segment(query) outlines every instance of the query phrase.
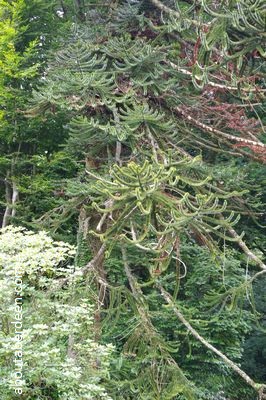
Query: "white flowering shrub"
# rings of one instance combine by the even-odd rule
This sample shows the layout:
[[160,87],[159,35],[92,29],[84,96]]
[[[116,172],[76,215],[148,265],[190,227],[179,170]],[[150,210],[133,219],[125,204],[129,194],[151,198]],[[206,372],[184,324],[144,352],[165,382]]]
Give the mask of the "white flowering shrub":
[[[108,371],[112,346],[97,344],[93,338],[93,309],[88,300],[88,290],[80,278],[76,281],[73,267],[68,263],[75,253],[75,249],[67,243],[54,241],[44,232],[34,233],[19,227],[10,226],[0,230],[0,303],[1,315],[0,338],[0,398],[4,400],[22,399],[27,400],[43,399],[48,400],[96,400],[100,399],[111,400],[103,385],[104,378],[108,377]],[[68,279],[69,284],[62,284]]]

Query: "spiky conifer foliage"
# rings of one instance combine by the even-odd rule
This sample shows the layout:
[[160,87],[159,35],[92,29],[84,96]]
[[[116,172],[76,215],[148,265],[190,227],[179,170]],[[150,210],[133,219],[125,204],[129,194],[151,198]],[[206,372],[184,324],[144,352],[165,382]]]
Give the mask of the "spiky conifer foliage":
[[[66,194],[70,199],[61,210],[64,219],[76,209],[81,214],[78,240],[79,260],[83,259],[87,244],[95,262],[90,266],[98,291],[98,308],[95,316],[97,333],[99,321],[105,314],[115,316],[117,323],[128,328],[121,341],[124,345],[118,358],[115,384],[111,379],[110,386],[114,398],[121,399],[211,399],[222,386],[221,371],[226,372],[230,384],[226,388],[231,396],[234,376],[224,363],[220,364],[208,353],[203,362],[206,371],[210,362],[215,364],[214,391],[199,380],[204,374],[197,372],[197,387],[192,384],[185,374],[193,381],[193,371],[182,357],[196,357],[203,352],[192,341],[193,355],[185,354],[182,336],[187,335],[181,327],[175,337],[175,328],[164,330],[162,319],[173,325],[168,311],[157,289],[165,286],[172,295],[172,301],[186,316],[202,335],[210,325],[214,336],[207,339],[237,361],[241,352],[241,334],[250,330],[244,319],[252,318],[249,313],[240,315],[238,322],[242,329],[235,333],[234,322],[226,323],[232,300],[233,306],[238,307],[246,293],[251,293],[253,281],[265,273],[263,261],[251,252],[233,228],[243,210],[246,195],[236,182],[221,179],[222,173],[208,164],[209,159],[218,158],[227,161],[230,156],[252,158],[264,163],[265,153],[260,117],[265,88],[263,78],[262,26],[263,10],[261,1],[230,3],[202,2],[198,4],[183,2],[174,6],[172,2],[129,0],[111,3],[112,10],[97,7],[86,14],[87,26],[77,25],[73,36],[52,58],[43,83],[34,94],[30,115],[46,112],[47,118],[63,110],[67,115],[66,130],[70,134],[65,149],[80,162],[85,163],[85,171],[69,182]],[[255,275],[236,265],[230,286],[223,276],[229,256],[226,243],[230,239],[239,245],[248,256],[248,260],[263,270]],[[196,256],[187,262],[183,261],[182,246],[187,248],[194,243],[211,249],[212,259],[204,251],[199,266],[201,279],[197,270],[190,279]],[[204,303],[201,310],[196,301],[187,307],[188,293],[195,295],[198,280],[202,283],[204,295],[197,298]],[[103,250],[117,268],[117,279],[112,279],[112,268],[103,262]],[[240,373],[244,380],[263,397],[263,387]],[[97,35],[88,34],[89,26],[96,14],[99,22]],[[219,285],[208,285],[218,276],[209,266],[212,262],[220,273]],[[216,307],[206,318],[207,302],[213,307],[222,304],[218,313]],[[58,211],[47,214],[50,220],[58,220]],[[220,339],[225,333],[229,336],[227,342]],[[103,35],[98,34],[102,25]],[[233,371],[239,372],[235,364]]]

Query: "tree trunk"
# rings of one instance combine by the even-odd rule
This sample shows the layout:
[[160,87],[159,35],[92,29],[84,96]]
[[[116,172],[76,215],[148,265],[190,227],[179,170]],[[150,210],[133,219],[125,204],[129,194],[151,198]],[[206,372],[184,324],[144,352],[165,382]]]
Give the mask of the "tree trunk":
[[8,171],[5,180],[5,193],[6,207],[2,223],[2,228],[6,227],[9,223],[10,217],[14,217],[16,213],[16,209],[15,207],[18,200],[19,192],[16,184],[14,180],[13,181],[11,175],[10,171]]
[[9,219],[12,214],[12,206],[11,208],[12,200],[12,191],[9,180],[10,175],[10,171],[8,171],[5,180],[5,193],[6,207],[5,212],[3,218],[2,224],[2,228],[6,227],[8,225]]
[[13,189],[12,198],[12,209],[11,216],[14,217],[16,213],[16,209],[15,207],[18,200],[19,193],[18,190],[17,186],[14,180],[12,183],[12,191]]
[[91,272],[96,273],[95,288],[97,291],[97,298],[94,316],[94,321],[95,340],[99,340],[101,333],[101,309],[104,304],[106,290],[105,286],[99,283],[99,279],[105,282],[106,276],[106,272],[104,268],[105,248],[101,242],[100,239],[89,233],[89,229],[96,230],[97,224],[99,224],[99,218],[98,214],[88,216],[85,206],[80,209],[79,220],[78,245],[77,264],[78,266],[83,260],[83,262],[88,258],[85,256],[91,253],[92,259],[90,262],[86,263],[88,265],[83,266],[83,273],[85,274]]

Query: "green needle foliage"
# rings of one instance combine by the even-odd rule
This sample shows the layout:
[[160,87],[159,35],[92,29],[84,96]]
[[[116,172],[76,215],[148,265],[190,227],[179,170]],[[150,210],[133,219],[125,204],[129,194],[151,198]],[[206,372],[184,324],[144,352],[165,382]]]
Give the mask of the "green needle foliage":
[[[81,298],[91,303],[89,328],[94,330],[95,342],[115,345],[115,351],[107,356],[108,372],[99,375],[104,381],[105,391],[90,394],[89,371],[70,381],[64,396],[96,399],[106,396],[114,399],[173,400],[263,399],[262,374],[253,374],[243,352],[246,337],[252,343],[252,327],[262,325],[263,313],[256,312],[256,288],[265,276],[262,227],[265,223],[265,193],[263,186],[265,171],[265,132],[263,114],[265,103],[265,8],[262,0],[221,1],[115,0],[96,2],[89,0],[51,2],[52,10],[40,0],[36,2],[36,13],[32,14],[29,2],[0,2],[0,20],[5,28],[4,39],[0,39],[0,53],[4,71],[0,73],[0,94],[4,99],[2,110],[3,132],[10,132],[1,149],[2,206],[4,222],[49,229],[56,239],[66,238],[78,245],[74,263],[81,274],[76,286],[67,282],[47,299],[63,310],[68,303],[75,308]],[[82,324],[79,332],[75,368],[85,366],[91,338]],[[57,380],[44,393],[52,399],[63,397]],[[19,94],[21,98],[19,118],[16,104],[6,107]],[[32,384],[40,397],[42,384],[34,380]],[[48,34],[47,29],[55,21],[54,32]],[[8,30],[17,17],[16,30]],[[171,301],[166,304],[161,287]],[[44,318],[49,320],[48,309],[43,309]],[[50,380],[57,373],[48,369]],[[19,5],[24,9],[19,14],[14,11]],[[11,128],[15,120],[16,134]],[[43,36],[36,35],[36,26]],[[9,40],[14,44],[7,50]],[[77,391],[74,396],[70,384]],[[21,84],[27,91],[22,93]]]

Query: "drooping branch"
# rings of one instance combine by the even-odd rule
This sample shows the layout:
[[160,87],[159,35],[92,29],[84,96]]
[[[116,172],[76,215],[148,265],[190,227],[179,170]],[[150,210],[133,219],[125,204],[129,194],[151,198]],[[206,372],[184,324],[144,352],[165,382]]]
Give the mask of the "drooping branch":
[[231,141],[238,142],[247,145],[247,147],[254,146],[260,148],[266,153],[266,145],[260,142],[261,141],[256,141],[239,137],[237,136],[226,133],[215,128],[207,125],[198,120],[190,115],[184,110],[180,107],[176,106],[175,110],[179,113],[188,121],[202,130],[209,132],[211,135],[221,137]]
[[130,287],[132,292],[135,298],[139,298],[142,296],[141,289],[137,286],[134,278],[131,272],[128,261],[127,256],[126,250],[124,246],[123,245],[121,249],[124,266],[124,268]]
[[153,345],[156,345],[164,355],[175,368],[179,373],[185,387],[187,387],[187,391],[190,399],[194,399],[194,390],[190,387],[190,383],[180,369],[180,368],[176,362],[171,356],[163,347],[161,344],[163,340],[160,335],[156,330],[151,320],[147,310],[148,310],[147,306],[145,305],[144,296],[141,289],[133,275],[130,268],[128,261],[127,255],[126,248],[122,245],[121,251],[124,265],[124,269],[128,280],[131,291],[133,295],[136,300],[136,306],[142,323],[143,329],[143,334],[148,333],[149,338],[153,340]]
[[85,267],[83,267],[81,271],[83,275],[85,275],[91,270],[97,266],[103,261],[105,254],[106,250],[106,246],[104,242],[102,245],[95,256],[94,257]]
[[[247,88],[249,87],[243,87],[233,86],[229,84],[228,85],[215,82],[207,80],[209,81],[206,83],[206,87],[208,85],[215,88],[231,91],[241,91],[249,93],[253,92],[258,93],[266,93],[266,89],[262,88],[254,87]],[[192,72],[184,68],[180,67],[174,63],[170,61],[166,61],[166,64],[170,66],[174,69],[183,74],[192,78],[193,75]]]
[[173,311],[177,317],[193,336],[199,341],[207,348],[217,355],[233,370],[241,377],[243,378],[245,382],[259,393],[261,399],[265,399],[266,397],[263,392],[266,386],[257,383],[240,368],[231,360],[219,350],[211,344],[205,339],[193,328],[180,311],[177,307],[172,299],[171,295],[158,283],[156,285],[165,301],[170,305]]
[[151,0],[152,3],[158,8],[162,11],[168,14],[174,15],[175,17],[180,18],[180,13],[163,4],[161,1],[157,0]]
[[266,266],[260,258],[249,249],[245,243],[239,236],[235,230],[231,227],[230,228],[229,226],[228,231],[233,238],[237,240],[236,241],[241,249],[242,249],[249,259],[253,260],[261,269],[266,271]]
[[[181,15],[178,11],[174,10],[167,6],[162,3],[161,1],[157,0],[150,0],[156,7],[167,14],[171,15],[179,19],[180,19]],[[205,26],[202,23],[196,20],[195,20],[184,18],[181,19],[183,20],[190,23],[195,26],[199,27],[201,26]],[[208,24],[204,24],[206,25]]]

